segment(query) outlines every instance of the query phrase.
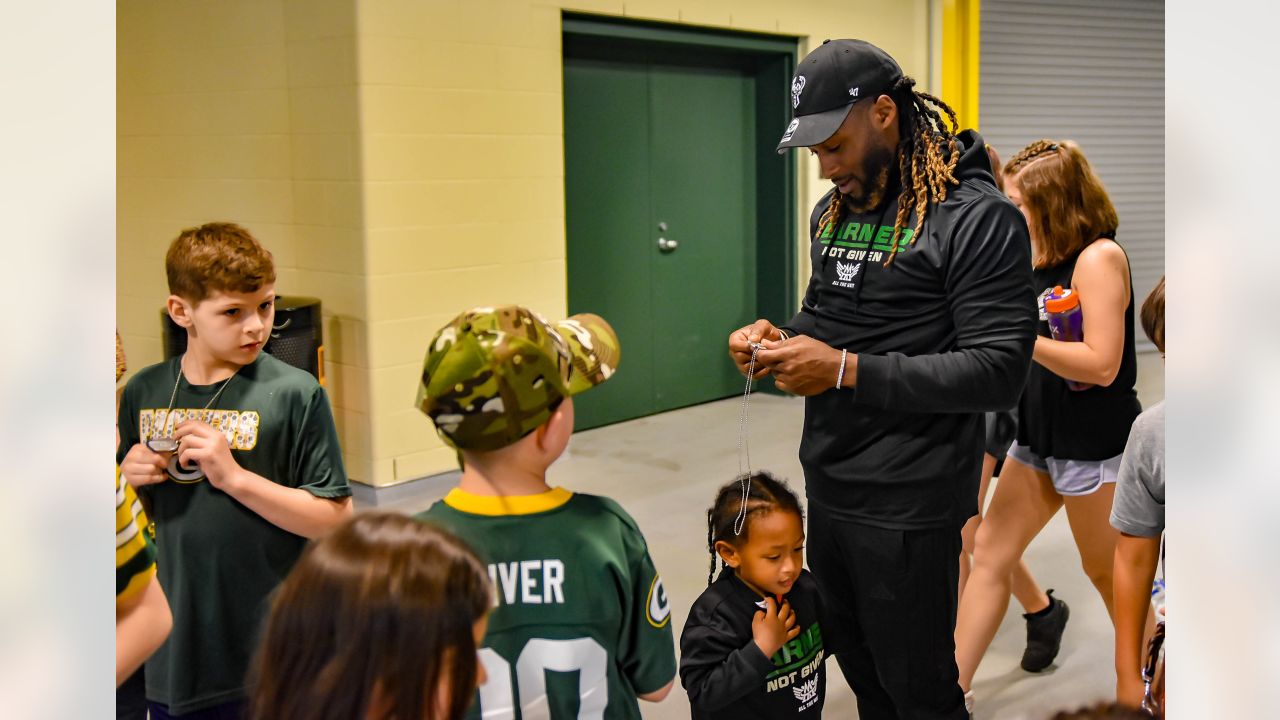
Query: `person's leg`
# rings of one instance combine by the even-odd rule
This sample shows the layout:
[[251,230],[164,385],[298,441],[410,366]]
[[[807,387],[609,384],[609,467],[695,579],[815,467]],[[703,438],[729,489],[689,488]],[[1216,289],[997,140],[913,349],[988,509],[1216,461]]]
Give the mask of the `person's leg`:
[[851,549],[858,587],[858,621],[869,646],[880,684],[891,698],[896,717],[905,720],[964,720],[968,717],[954,659],[954,630],[958,585],[958,567],[955,559],[961,546],[958,527],[908,531],[859,526]]
[[[996,457],[989,454],[984,454],[978,501],[979,514],[969,519],[962,529],[962,537],[963,549],[960,557],[959,574],[959,595],[963,595],[971,569],[977,530],[981,523],[988,489],[995,470],[999,463]],[[1015,565],[1011,577],[1012,594],[1023,608],[1024,613],[1034,613],[1042,610],[1049,605],[1048,597],[1035,580],[1025,562],[1020,558]]]
[[962,550],[960,555],[959,574],[959,595],[963,595],[971,568],[972,559],[977,530],[981,522],[986,497],[990,482],[998,459],[989,453],[984,453],[978,498],[978,514],[970,518],[961,529],[962,543]]
[[970,688],[974,674],[1006,611],[1011,590],[1012,572],[1027,546],[1057,511],[1062,502],[1047,474],[1039,472],[1010,456],[1006,458],[1002,475],[987,513],[978,531],[973,568],[965,593],[960,602],[955,637],[960,686],[967,692]]
[[866,720],[898,720],[891,699],[880,683],[877,670],[864,634],[859,631],[856,618],[857,598],[848,549],[847,537],[851,524],[832,519],[817,503],[810,501],[808,506],[807,557],[809,567],[823,597],[825,613],[821,630],[825,650],[828,656],[835,655],[838,666],[855,695],[860,717]]
[[1041,589],[1024,560],[1019,558],[1011,574],[1011,591],[1023,609],[1024,613],[1036,613],[1048,607],[1050,601],[1045,591]]
[[892,700],[880,683],[870,649],[863,639],[854,646],[836,654],[836,660],[842,674],[854,692],[859,718],[867,720],[899,720]]
[[1115,484],[1107,481],[1091,494],[1064,497],[1069,524],[1081,557],[1081,562],[1085,573],[1102,597],[1109,615],[1113,616],[1112,578],[1115,547],[1119,534],[1110,524],[1109,520],[1114,496]]

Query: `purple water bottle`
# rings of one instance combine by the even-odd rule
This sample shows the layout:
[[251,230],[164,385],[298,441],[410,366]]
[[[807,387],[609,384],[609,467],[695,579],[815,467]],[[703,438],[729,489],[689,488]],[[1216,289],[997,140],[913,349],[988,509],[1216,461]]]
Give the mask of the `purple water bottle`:
[[[1045,298],[1044,307],[1053,340],[1069,342],[1083,342],[1083,318],[1078,296],[1073,290],[1055,286]],[[1065,381],[1070,389],[1076,391],[1088,389],[1094,385],[1070,380]]]

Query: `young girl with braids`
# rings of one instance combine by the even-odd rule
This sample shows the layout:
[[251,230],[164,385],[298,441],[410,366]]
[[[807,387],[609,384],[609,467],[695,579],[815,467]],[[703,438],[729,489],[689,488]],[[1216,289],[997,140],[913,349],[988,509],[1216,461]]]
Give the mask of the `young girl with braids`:
[[[1134,306],[1128,257],[1115,239],[1119,218],[1102,184],[1079,147],[1072,141],[1038,140],[1014,155],[1006,169],[1006,192],[1027,218],[1032,241],[1035,287],[1041,298],[1058,286],[1075,291],[1083,314],[1084,341],[1068,342],[1053,340],[1043,313],[1035,342],[1032,369],[1018,407],[1018,429],[993,498],[977,534],[974,565],[959,608],[955,645],[962,689],[969,691],[975,671],[1006,612],[1010,591],[1010,573],[1031,541],[1057,512],[1064,506],[1084,570],[1112,616],[1112,561],[1118,533],[1108,524],[1117,475],[1130,428],[1141,409],[1135,392],[1136,360],[1133,332]],[[1054,656],[1067,613],[1062,601],[1052,597],[1040,629],[1050,639]],[[1089,385],[1086,390],[1071,389],[1068,380]]]
[[803,514],[797,498],[785,483],[762,471],[736,479],[721,488],[708,512],[708,549],[712,559],[707,589],[694,603],[681,636],[680,678],[688,693],[694,720],[789,717],[820,718],[825,696],[825,656],[819,620],[823,608],[816,584],[803,565]]

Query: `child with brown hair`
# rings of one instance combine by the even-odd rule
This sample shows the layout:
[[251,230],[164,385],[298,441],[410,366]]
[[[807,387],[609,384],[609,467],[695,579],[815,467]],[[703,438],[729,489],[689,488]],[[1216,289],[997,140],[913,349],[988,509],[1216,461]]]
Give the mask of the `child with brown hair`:
[[[1153,596],[1152,585],[1160,559],[1160,549],[1165,527],[1164,426],[1164,404],[1162,400],[1146,410],[1134,421],[1121,463],[1110,523],[1120,534],[1114,553],[1115,657],[1118,701],[1134,708],[1142,706],[1145,690],[1141,671],[1143,652],[1143,636]],[[1163,276],[1142,305],[1141,320],[1144,331],[1163,356],[1165,352],[1164,323],[1165,281]],[[1157,619],[1163,623],[1163,605],[1157,608]]]
[[[955,636],[959,683],[966,692],[966,706],[973,707],[970,683],[1004,615],[1009,601],[1011,572],[1029,544],[1061,507],[1065,509],[1084,570],[1112,615],[1112,559],[1117,535],[1108,522],[1121,456],[1130,427],[1141,410],[1135,389],[1137,363],[1133,333],[1134,303],[1127,255],[1115,238],[1120,220],[1104,186],[1078,145],[1068,140],[1038,140],[1015,154],[1005,169],[1005,192],[1027,219],[1032,246],[1033,280],[1042,305],[1031,370],[1019,402],[1017,431],[992,500],[977,533],[973,569],[960,602]],[[1076,343],[1052,338],[1043,305],[1045,297],[1056,288],[1071,289],[1078,297],[1083,319],[1083,340]],[[1064,602],[1050,595],[1035,631],[1050,640],[1048,660],[1055,656],[1068,613]]]
[[463,542],[446,532],[391,511],[363,512],[308,547],[274,596],[253,671],[250,716],[254,720],[457,720],[465,714],[477,685],[486,679],[476,653],[484,634],[493,593],[484,566]]
[[261,352],[274,320],[275,271],[271,254],[245,229],[232,223],[211,223],[184,231],[170,244],[165,263],[170,292],[167,302],[168,315],[188,333],[185,354],[141,370],[125,386],[117,419],[121,441],[116,457],[123,475],[141,496],[156,527],[160,581],[172,607],[174,627],[168,640],[146,663],[146,692],[150,717],[235,718],[241,714],[245,698],[244,679],[269,595],[294,565],[309,538],[316,538],[351,515],[350,491],[327,394],[312,375]]

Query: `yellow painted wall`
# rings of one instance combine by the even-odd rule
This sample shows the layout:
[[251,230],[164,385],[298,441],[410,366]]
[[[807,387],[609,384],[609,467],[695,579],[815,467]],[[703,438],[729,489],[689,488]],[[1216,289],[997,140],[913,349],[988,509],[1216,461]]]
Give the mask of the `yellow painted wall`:
[[274,254],[280,294],[319,296],[323,301],[328,384],[350,473],[363,479],[371,477],[367,300],[359,153],[360,142],[355,79],[355,9],[350,0],[119,0],[117,7],[117,317],[131,371],[162,360],[160,309],[167,294],[163,264],[166,247],[181,229],[214,220],[231,220],[247,226]]
[[[119,318],[133,368],[160,358],[158,308],[164,297],[162,249],[181,227],[216,218],[237,219],[259,234],[277,256],[284,293],[321,295],[325,304],[330,384],[351,477],[375,485],[391,484],[454,468],[456,461],[412,403],[425,347],[433,331],[462,309],[479,304],[523,303],[555,317],[566,310],[561,24],[562,10],[798,36],[802,54],[828,37],[863,37],[892,53],[923,89],[931,86],[930,0],[705,0],[624,2],[517,0],[294,0],[182,3],[165,0],[121,0],[119,24]],[[798,229],[825,188],[805,153],[800,153]]]

